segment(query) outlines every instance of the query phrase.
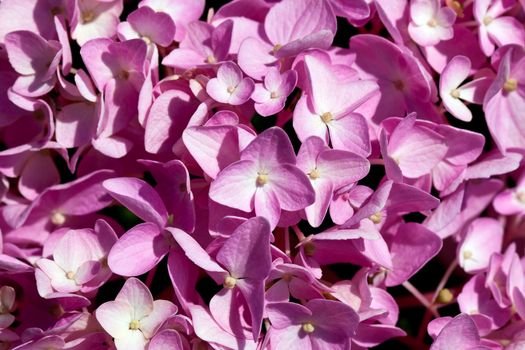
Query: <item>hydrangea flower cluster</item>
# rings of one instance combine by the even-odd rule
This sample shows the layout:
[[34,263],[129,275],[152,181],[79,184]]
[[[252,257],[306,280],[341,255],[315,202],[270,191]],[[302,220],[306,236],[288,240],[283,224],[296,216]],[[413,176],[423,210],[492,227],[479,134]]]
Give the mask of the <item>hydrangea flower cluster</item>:
[[218,5],[204,0],[0,0],[0,349],[151,350],[176,349],[344,350],[349,349],[514,350],[525,349],[525,106],[525,0],[235,0]]

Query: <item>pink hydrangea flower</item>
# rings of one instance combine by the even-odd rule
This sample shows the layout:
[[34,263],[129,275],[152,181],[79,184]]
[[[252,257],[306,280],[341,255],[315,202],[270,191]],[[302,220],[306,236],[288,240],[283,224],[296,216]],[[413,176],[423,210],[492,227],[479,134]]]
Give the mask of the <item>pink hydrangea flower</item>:
[[453,25],[456,18],[456,14],[450,7],[440,7],[440,2],[437,0],[416,0],[411,2],[410,9],[410,13],[411,21],[408,27],[409,34],[416,43],[423,46],[432,46],[437,44],[441,41],[450,40],[453,36]]
[[216,77],[209,80],[206,86],[206,92],[215,100],[222,103],[234,105],[240,105],[248,101],[255,87],[253,80],[247,77],[243,77],[242,72],[236,64],[232,62],[226,62],[219,66]]
[[98,321],[101,325],[114,339],[116,348],[120,350],[129,349],[144,349],[147,343],[156,333],[169,316],[177,312],[176,306],[171,302],[164,300],[154,300],[148,288],[136,278],[129,278],[113,301],[106,302],[98,307],[95,313]]

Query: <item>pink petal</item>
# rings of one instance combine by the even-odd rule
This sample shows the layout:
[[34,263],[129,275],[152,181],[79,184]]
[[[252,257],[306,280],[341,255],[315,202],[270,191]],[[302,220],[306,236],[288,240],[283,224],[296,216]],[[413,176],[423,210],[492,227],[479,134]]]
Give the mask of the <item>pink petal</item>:
[[232,105],[240,105],[248,101],[254,90],[255,85],[254,81],[250,78],[246,77],[237,85],[233,93],[228,97],[228,103]]
[[116,178],[104,181],[103,185],[114,198],[131,211],[145,221],[156,224],[161,228],[165,226],[168,215],[166,209],[162,200],[155,190],[148,184],[144,181],[136,178]]
[[170,16],[162,12],[155,12],[150,8],[145,6],[137,9],[128,16],[127,20],[134,28],[137,31],[144,37],[148,38],[155,43],[164,47],[168,46],[173,40],[175,33],[175,26]]
[[271,53],[273,47],[265,42],[255,38],[246,38],[241,44],[238,55],[238,64],[246,74],[255,79],[262,80],[271,67],[275,66],[277,60]]
[[391,286],[398,285],[406,281],[411,277],[419,270],[439,252],[442,246],[442,240],[435,234],[422,225],[414,223],[406,223],[399,228],[390,248],[392,258],[393,270],[387,273],[386,285]]
[[279,201],[275,192],[271,187],[267,186],[263,186],[262,188],[258,188],[255,194],[254,203],[254,207],[256,216],[264,217],[268,220],[272,229],[275,228],[278,223],[281,216],[281,207]]
[[253,202],[256,189],[257,169],[255,163],[250,160],[241,160],[230,165],[221,171],[211,185],[209,194],[210,198],[218,203],[247,212],[253,211]]
[[[115,244],[112,248],[108,256],[108,265],[113,272],[124,276],[135,276],[140,275],[148,271],[156,265],[164,256],[168,251],[168,246],[157,225],[150,223],[144,223],[136,226],[125,233]],[[135,259],[140,255],[140,260]]]
[[9,61],[14,69],[21,75],[29,75],[46,73],[49,68],[49,64],[54,60],[54,57],[58,54],[59,49],[50,44],[39,35],[29,31],[15,31],[6,35],[5,40],[6,50],[8,54]]
[[467,273],[475,273],[480,272],[488,268],[489,260],[493,253],[498,253],[501,251],[503,238],[503,229],[498,221],[490,218],[478,218],[469,225],[467,233],[458,249],[459,264]]
[[113,337],[118,339],[127,337],[129,333],[129,323],[133,320],[132,307],[129,303],[122,301],[110,301],[101,305],[96,309],[95,314],[97,320],[106,332]]
[[172,302],[165,300],[154,300],[153,303],[153,310],[149,313],[144,318],[140,319],[141,330],[145,337],[148,339],[152,338],[157,332],[164,322],[171,316],[177,312],[177,308]]
[[47,156],[42,153],[34,153],[27,161],[19,179],[18,188],[21,194],[28,199],[34,199],[47,188],[57,184],[60,182],[60,176],[53,160],[50,156]]
[[284,130],[278,127],[273,127],[264,131],[255,138],[243,151],[241,155],[241,160],[250,160],[256,163],[257,167],[264,169],[275,165],[286,163],[291,164],[295,164],[295,154],[292,145],[288,136],[284,131]]
[[327,179],[319,178],[321,179],[312,180],[312,186],[315,192],[315,202],[304,209],[309,224],[313,227],[319,227],[324,219],[328,210],[332,196],[333,192],[333,185],[331,181]]
[[167,329],[160,332],[154,337],[150,341],[148,346],[148,350],[180,349],[184,349],[183,348],[182,338],[176,330]]
[[[319,31],[325,29],[335,33],[336,27],[335,15],[327,2],[311,0],[304,1],[296,0],[285,0],[271,8],[266,17],[264,24],[265,31],[272,44],[278,44],[282,46],[292,41],[306,37],[308,35]],[[281,20],[284,18],[288,19],[285,21]]]
[[56,129],[55,133],[58,144],[59,143],[66,148],[72,148],[87,145],[95,135],[97,123],[96,105],[92,103],[74,103],[63,107],[56,117]]
[[330,135],[330,140],[332,144],[333,148],[349,151],[366,158],[371,152],[370,140],[367,122],[364,117],[359,114],[352,113],[338,119],[332,121],[327,124]]
[[78,285],[82,285],[87,283],[96,277],[96,276],[100,270],[101,266],[99,262],[91,260],[92,261],[87,261],[80,265],[78,269],[75,274],[74,280]]
[[271,259],[270,256],[270,227],[266,219],[259,217],[255,217],[244,222],[236,229],[228,240],[222,246],[217,255],[217,261],[223,265],[230,273],[235,278],[249,278],[260,281],[267,277],[270,270]]

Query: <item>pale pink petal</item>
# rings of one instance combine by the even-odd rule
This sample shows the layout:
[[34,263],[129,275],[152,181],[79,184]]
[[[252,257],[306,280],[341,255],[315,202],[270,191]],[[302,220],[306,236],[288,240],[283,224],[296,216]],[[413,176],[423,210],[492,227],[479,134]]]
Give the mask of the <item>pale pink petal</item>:
[[365,118],[359,114],[351,113],[338,119],[333,120],[327,124],[330,135],[330,139],[332,146],[336,149],[340,149],[352,152],[362,157],[366,157],[371,153],[370,139],[367,122]]
[[313,203],[315,199],[315,194],[310,182],[307,177],[303,172],[293,165],[288,164],[284,164],[277,168],[273,168],[269,170],[267,185],[272,187],[279,202],[281,209],[291,211],[300,210]]
[[281,207],[277,196],[271,187],[267,186],[262,187],[257,189],[254,199],[254,205],[255,215],[266,218],[269,222],[272,229],[276,227],[281,215]]
[[251,160],[262,170],[281,164],[295,164],[295,154],[290,139],[283,129],[275,126],[264,131],[260,134],[242,151],[241,158],[243,160]]
[[211,199],[221,204],[247,212],[253,211],[253,201],[256,190],[257,172],[256,164],[250,160],[242,160],[228,166],[220,172],[215,180],[211,183],[209,195]]
[[[323,30],[328,30],[335,34],[336,26],[335,16],[329,3],[324,1],[308,0],[304,1],[300,0],[285,0],[272,7],[265,18],[264,27],[266,33],[272,44],[283,46],[292,41],[303,38],[310,34]],[[282,20],[286,17],[286,21]]]
[[238,55],[238,64],[246,74],[255,79],[262,80],[271,67],[275,66],[278,60],[271,53],[273,47],[265,42],[255,38],[246,38],[241,44]]
[[124,337],[120,338],[120,337],[115,339],[115,345],[118,350],[144,350],[147,344],[147,340],[143,334],[140,330],[129,330]]
[[240,105],[248,101],[254,90],[255,82],[250,78],[246,77],[236,86],[233,92],[228,99],[228,103],[232,105]]
[[333,192],[333,183],[328,179],[321,178],[310,181],[315,192],[315,202],[304,209],[309,224],[313,227],[318,227],[322,222],[328,210],[332,196]]
[[172,302],[165,300],[154,300],[153,303],[153,311],[149,313],[146,317],[140,319],[140,329],[146,338],[148,339],[152,338],[165,321],[171,316],[177,312],[177,308]]

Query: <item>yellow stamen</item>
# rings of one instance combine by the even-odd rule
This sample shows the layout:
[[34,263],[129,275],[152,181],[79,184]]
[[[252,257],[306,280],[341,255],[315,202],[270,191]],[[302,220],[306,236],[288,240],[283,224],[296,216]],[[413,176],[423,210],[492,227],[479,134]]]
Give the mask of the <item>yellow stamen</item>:
[[445,288],[439,291],[437,299],[438,303],[444,304],[448,304],[449,303],[453,300],[454,296],[449,289]]
[[223,284],[224,287],[228,289],[233,289],[235,287],[236,283],[236,279],[230,276],[227,276],[224,281]]
[[473,255],[474,254],[470,251],[467,250],[463,252],[463,258],[466,260],[471,259]]
[[278,93],[274,91],[270,94],[271,99],[275,99],[279,97]]
[[374,224],[378,224],[381,223],[382,217],[381,213],[380,212],[376,212],[376,213],[370,216],[369,218]]
[[75,275],[76,274],[72,271],[68,271],[66,274],[66,278],[71,280],[74,279]]
[[330,112],[326,112],[321,115],[321,117],[322,121],[326,124],[327,124],[333,120],[333,117],[331,113]]
[[282,48],[282,45],[278,44],[277,44],[272,48],[271,53],[275,54],[276,52]]
[[302,326],[302,330],[306,333],[310,333],[314,332],[315,328],[312,324],[308,322],[309,323],[304,323]]
[[433,18],[431,19],[427,22],[428,27],[429,26],[432,27],[436,27],[437,25],[437,21]]
[[213,64],[217,63],[217,60],[214,55],[209,55],[207,58],[207,62],[211,64]]
[[59,212],[54,212],[51,217],[51,221],[54,225],[59,226],[63,225],[65,223],[66,219],[65,215]]
[[135,319],[133,320],[129,323],[129,329],[132,330],[138,330],[140,327],[140,321]]
[[266,184],[267,184],[268,180],[268,174],[263,172],[259,172],[257,177],[256,182],[258,186],[262,186]]
[[494,19],[490,16],[485,16],[482,21],[485,26],[488,26],[493,20]]
[[314,180],[319,178],[320,176],[320,174],[318,170],[316,169],[312,169],[314,170],[311,170],[308,174],[310,178],[310,179]]
[[231,86],[230,85],[227,89],[227,91],[228,93],[233,94],[234,90],[235,92],[235,87]]
[[457,89],[453,89],[450,93],[451,96],[456,99],[459,99],[460,95],[460,90],[456,88]]
[[504,83],[503,87],[504,91],[509,92],[515,91],[517,89],[518,85],[518,84],[517,80],[512,78],[508,78],[506,82]]

